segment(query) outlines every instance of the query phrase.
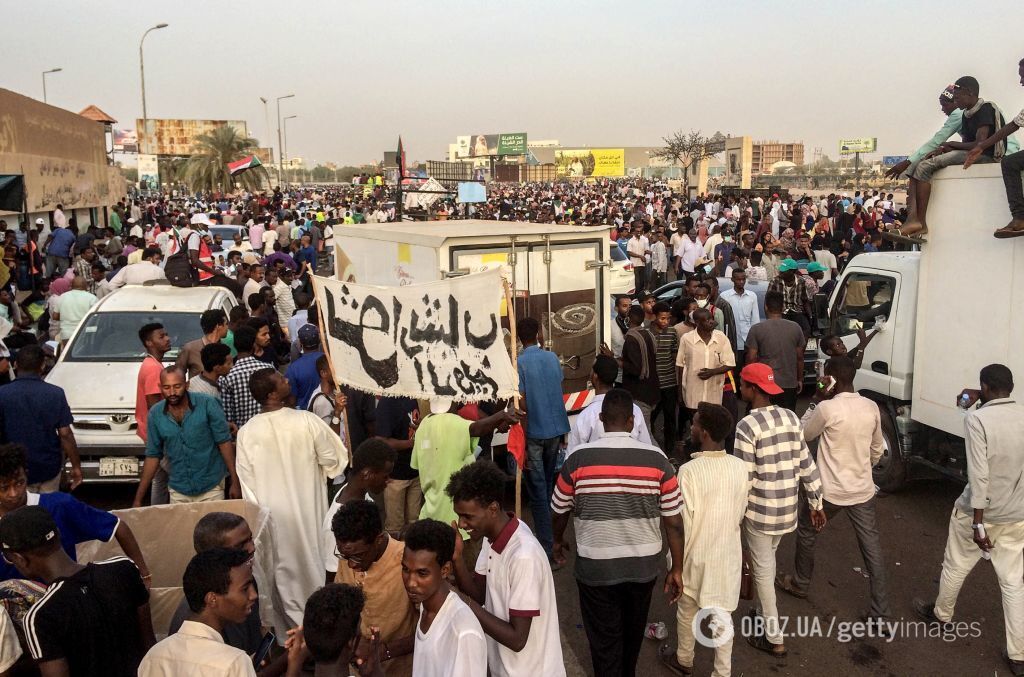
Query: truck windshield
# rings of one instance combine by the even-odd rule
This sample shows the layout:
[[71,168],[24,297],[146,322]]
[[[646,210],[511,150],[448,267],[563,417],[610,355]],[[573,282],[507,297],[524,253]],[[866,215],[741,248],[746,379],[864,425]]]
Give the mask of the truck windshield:
[[164,313],[143,311],[139,312],[101,312],[92,314],[84,320],[82,326],[66,350],[65,361],[98,362],[133,362],[142,360],[146,353],[138,337],[138,331],[144,325],[150,323],[161,323],[171,338],[171,351],[165,355],[165,361],[175,360],[183,344],[202,336],[198,315],[194,313]]

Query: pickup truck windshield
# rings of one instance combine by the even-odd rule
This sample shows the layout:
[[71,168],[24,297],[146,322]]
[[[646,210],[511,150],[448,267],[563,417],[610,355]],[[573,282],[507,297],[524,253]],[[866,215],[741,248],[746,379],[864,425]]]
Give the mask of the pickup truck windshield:
[[145,356],[145,350],[138,337],[138,331],[145,324],[157,322],[162,324],[170,336],[172,349],[165,356],[165,362],[174,361],[184,343],[199,338],[202,334],[198,315],[194,313],[162,313],[150,311],[134,312],[101,312],[92,314],[84,320],[82,326],[66,350],[65,361],[98,362],[130,362],[141,361]]

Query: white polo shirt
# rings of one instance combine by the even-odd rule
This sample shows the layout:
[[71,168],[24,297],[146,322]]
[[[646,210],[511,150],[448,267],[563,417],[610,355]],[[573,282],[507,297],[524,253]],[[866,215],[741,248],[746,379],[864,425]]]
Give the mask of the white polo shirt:
[[553,577],[546,553],[527,525],[510,515],[511,519],[493,545],[485,537],[475,568],[476,575],[486,576],[486,595],[484,608],[499,619],[509,620],[514,616],[532,617],[529,636],[523,649],[517,653],[487,636],[488,663],[492,677],[562,677],[566,675],[562,655]]
[[413,677],[448,677],[485,676],[487,672],[487,646],[482,628],[469,606],[454,591],[449,593],[426,633],[421,630],[423,610],[422,605],[416,628],[413,658]]

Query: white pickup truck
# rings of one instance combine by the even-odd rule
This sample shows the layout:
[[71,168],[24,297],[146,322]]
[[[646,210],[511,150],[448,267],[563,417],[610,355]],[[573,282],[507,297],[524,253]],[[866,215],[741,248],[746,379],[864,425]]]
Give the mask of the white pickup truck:
[[1024,351],[1017,342],[1024,334],[1024,239],[995,239],[992,233],[1010,220],[999,165],[987,164],[964,170],[957,165],[935,174],[927,217],[930,231],[921,252],[871,253],[856,256],[845,269],[829,301],[830,330],[850,348],[857,344],[856,329],[873,330],[877,317],[885,317],[884,328],[868,345],[855,384],[859,392],[879,403],[886,450],[875,471],[875,482],[885,491],[895,491],[907,481],[913,469],[923,467],[966,481],[966,466],[963,436],[963,412],[955,403],[963,387],[977,388],[980,368],[997,362],[1010,367],[1019,382],[1024,382]]

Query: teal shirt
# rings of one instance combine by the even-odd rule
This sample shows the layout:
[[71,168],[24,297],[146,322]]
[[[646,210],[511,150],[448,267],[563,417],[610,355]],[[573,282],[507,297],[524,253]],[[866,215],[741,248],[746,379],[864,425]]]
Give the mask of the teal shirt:
[[919,148],[908,158],[911,163],[917,162],[924,158],[927,154],[935,150],[946,141],[954,134],[960,131],[962,124],[962,115],[963,111],[960,109],[955,109],[947,118],[945,123],[935,135]]
[[213,488],[229,474],[218,446],[232,439],[225,415],[219,402],[211,396],[199,393],[187,393],[189,406],[180,424],[167,411],[166,400],[157,403],[150,409],[147,426],[147,442],[145,456],[149,458],[167,457],[171,464],[168,485],[177,492],[189,496],[199,495]]

